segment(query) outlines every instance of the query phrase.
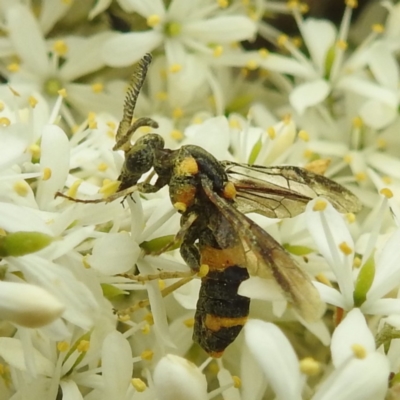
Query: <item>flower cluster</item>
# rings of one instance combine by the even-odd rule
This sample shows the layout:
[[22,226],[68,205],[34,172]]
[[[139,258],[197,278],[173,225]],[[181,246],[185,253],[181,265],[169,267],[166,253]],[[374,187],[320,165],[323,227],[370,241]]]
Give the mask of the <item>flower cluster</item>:
[[[0,0],[1,35],[0,51],[0,399],[172,399],[311,399],[315,400],[396,399],[400,390],[400,354],[397,340],[400,336],[400,94],[399,89],[400,5],[387,1],[366,7],[356,25],[353,16],[357,0],[345,0],[343,17],[337,26],[330,21],[308,16],[308,5],[295,0],[286,3],[263,0],[104,0],[85,2],[68,0],[12,1]],[[219,359],[209,357],[192,339],[194,318],[201,280],[192,276],[177,247],[180,219],[169,198],[168,185],[155,193],[133,192],[122,201],[101,202],[117,191],[125,154],[113,149],[132,70],[147,52],[154,55],[134,115],[155,120],[166,148],[174,150],[186,145],[199,145],[218,159],[263,166],[294,165],[321,173],[353,192],[364,205],[359,214],[341,214],[323,196],[310,200],[302,214],[284,220],[250,214],[251,219],[283,246],[316,287],[324,305],[323,315],[313,323],[302,318],[270,278],[252,277],[241,284],[239,294],[252,299],[249,319],[242,332]],[[267,16],[289,15],[296,24],[301,40],[289,37],[279,25],[269,25]],[[140,126],[132,142],[151,132],[147,126]],[[71,198],[93,200],[98,202],[73,202]],[[54,197],[58,191],[70,197]]]

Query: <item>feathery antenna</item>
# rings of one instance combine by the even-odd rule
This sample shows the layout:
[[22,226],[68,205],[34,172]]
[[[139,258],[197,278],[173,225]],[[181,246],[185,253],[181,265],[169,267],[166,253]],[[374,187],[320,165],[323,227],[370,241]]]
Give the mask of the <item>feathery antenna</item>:
[[131,78],[129,88],[125,98],[123,112],[123,116],[118,128],[116,136],[116,143],[112,150],[121,150],[128,151],[130,147],[130,141],[131,137],[137,128],[141,126],[149,126],[153,128],[157,128],[158,124],[150,118],[139,118],[132,126],[132,119],[138,96],[145,80],[149,65],[152,60],[151,54],[146,53],[136,66],[135,70]]

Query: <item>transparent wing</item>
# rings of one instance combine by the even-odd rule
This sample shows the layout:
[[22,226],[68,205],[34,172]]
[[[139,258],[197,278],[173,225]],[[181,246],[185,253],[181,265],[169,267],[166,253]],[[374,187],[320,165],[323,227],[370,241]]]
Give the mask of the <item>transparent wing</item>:
[[237,234],[243,248],[246,267],[251,275],[256,275],[265,278],[273,277],[281,288],[286,297],[294,306],[302,317],[308,321],[314,321],[320,317],[324,307],[317,290],[312,283],[310,279],[298,266],[285,249],[268,234],[255,223],[244,215],[239,211],[235,209],[233,205],[214,192],[211,181],[202,177],[202,184],[205,194],[229,223]]
[[236,201],[238,210],[243,213],[254,212],[273,218],[290,218],[304,212],[307,203],[316,197],[323,196],[340,212],[358,212],[361,208],[361,203],[355,195],[339,184],[321,175],[315,174],[302,168],[291,166],[273,167],[253,166],[226,161],[221,162],[231,182],[235,185],[237,192]]

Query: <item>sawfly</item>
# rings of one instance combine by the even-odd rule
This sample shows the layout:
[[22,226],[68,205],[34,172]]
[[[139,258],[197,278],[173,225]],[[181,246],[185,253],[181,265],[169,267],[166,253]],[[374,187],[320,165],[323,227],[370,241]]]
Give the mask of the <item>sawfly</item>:
[[[158,128],[157,123],[150,118],[139,118],[132,123],[134,108],[151,60],[151,55],[147,54],[138,64],[125,100],[123,116],[116,134],[116,143],[113,150],[122,150],[125,154],[125,160],[119,177],[120,185],[117,193],[105,199],[93,200],[71,200],[88,203],[113,200],[137,190],[142,193],[153,193],[167,185],[172,204],[181,215],[181,228],[177,235],[181,241],[180,253],[192,272],[198,272],[202,266],[207,265],[207,273],[203,276],[195,316],[193,339],[211,356],[220,357],[228,345],[234,341],[245,323],[249,312],[250,299],[238,294],[239,285],[251,275],[275,279],[284,295],[301,317],[308,321],[317,320],[321,315],[323,307],[319,294],[307,274],[303,272],[286,250],[266,232],[244,214],[255,212],[271,218],[291,218],[303,212],[308,202],[318,196],[323,196],[340,212],[357,212],[361,207],[359,200],[347,189],[325,177],[295,166],[269,167],[243,164],[227,161],[220,161],[200,146],[186,145],[174,150],[164,148],[164,140],[160,135],[153,133],[146,134],[131,144],[131,137],[139,127]],[[153,184],[149,178],[141,181],[142,177],[151,171],[157,176]]]

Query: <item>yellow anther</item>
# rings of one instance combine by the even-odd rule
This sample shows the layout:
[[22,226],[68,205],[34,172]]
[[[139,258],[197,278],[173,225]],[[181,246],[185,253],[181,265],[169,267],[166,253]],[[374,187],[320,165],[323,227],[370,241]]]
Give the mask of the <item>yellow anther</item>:
[[29,96],[28,101],[28,102],[31,107],[31,108],[35,108],[36,104],[37,106],[38,100],[33,96]]
[[323,274],[321,273],[315,276],[315,277],[317,281],[326,285],[327,286],[332,287],[332,285],[328,278]]
[[130,321],[130,316],[127,314],[122,314],[124,315],[119,315],[118,318],[119,321],[124,322]]
[[42,176],[42,180],[45,181],[49,180],[50,179],[52,175],[52,171],[49,167],[45,167],[43,170]]
[[144,320],[150,325],[154,325],[154,318],[152,313],[148,313],[148,315],[147,313],[143,319]]
[[229,1],[227,0],[217,0],[217,2],[220,8],[227,8],[229,5]]
[[351,8],[353,8],[353,9],[358,7],[358,1],[356,0],[345,0],[346,7],[347,6]]
[[300,361],[300,371],[304,374],[308,376],[314,376],[320,373],[321,371],[321,367],[320,363],[315,360],[311,357],[306,357]]
[[276,131],[274,127],[270,126],[272,127],[267,128],[267,133],[270,139],[275,139],[276,135]]
[[208,274],[209,270],[209,266],[205,264],[201,264],[203,265],[200,265],[199,271],[197,272],[197,276],[201,278],[206,276]]
[[166,101],[168,99],[168,95],[167,92],[163,91],[159,91],[161,92],[157,92],[155,96],[157,100],[162,101]]
[[1,117],[0,120],[0,126],[6,127],[10,125],[11,123],[10,119],[6,117]]
[[5,107],[4,103],[0,101],[0,111],[3,111]]
[[298,137],[304,141],[307,142],[310,140],[309,134],[304,130],[300,130],[298,134]]
[[174,119],[178,119],[182,117],[184,114],[183,110],[181,109],[183,108],[177,107],[173,110],[172,115]]
[[385,30],[383,25],[376,23],[378,24],[373,24],[371,28],[373,32],[378,33],[383,33],[384,31]]
[[384,196],[389,199],[393,197],[393,192],[388,188],[383,188],[380,190],[380,194]]
[[161,291],[164,289],[165,289],[166,285],[164,280],[160,279],[158,281],[158,286]]
[[90,255],[88,254],[87,254],[82,257],[82,262],[85,269],[90,269],[91,267],[91,266],[88,260],[89,260]]
[[189,328],[193,328],[195,322],[194,318],[190,318],[183,321],[183,322],[185,326]]
[[240,121],[236,118],[232,118],[229,120],[229,124],[230,128],[235,129],[241,129],[242,127]]
[[365,172],[359,172],[355,174],[355,177],[358,182],[365,181],[367,178],[367,176]]
[[303,45],[303,41],[301,37],[296,36],[296,37],[291,38],[291,41],[293,45],[297,48],[299,48]]
[[147,386],[145,382],[139,378],[132,378],[131,383],[131,384],[137,392],[144,392],[147,388]]
[[106,198],[115,193],[118,189],[120,185],[120,181],[115,181],[105,180],[103,183],[102,187],[99,189],[99,193],[101,193],[102,194],[104,198]]
[[258,50],[258,52],[261,58],[264,58],[268,57],[269,53],[270,52],[266,49],[264,48],[262,48]]
[[246,64],[246,68],[248,68],[250,70],[254,70],[258,68],[259,66],[258,62],[256,60],[252,59],[248,60]]
[[18,72],[20,69],[20,65],[17,63],[11,63],[7,65],[7,70],[10,72]]
[[35,144],[33,144],[28,147],[28,151],[32,154],[33,158],[39,159],[41,153],[41,149],[39,145]]
[[301,3],[299,9],[302,14],[305,14],[309,12],[309,5],[306,3]]
[[289,125],[292,121],[292,117],[291,114],[285,114],[282,119],[282,121],[285,125]]
[[352,123],[353,127],[358,128],[362,128],[364,124],[362,118],[359,116],[357,116],[353,118]]
[[64,56],[68,51],[68,47],[65,41],[61,40],[58,40],[54,42],[53,47],[53,51],[60,56]]
[[313,158],[314,154],[315,153],[311,150],[309,149],[305,149],[307,150],[304,150],[303,154],[304,158],[309,159]]
[[291,0],[287,1],[286,5],[288,9],[293,10],[293,9],[297,9],[299,5],[299,1],[297,0]]
[[91,120],[93,121],[89,121],[88,124],[88,128],[91,129],[97,129],[98,126],[97,121]]
[[97,167],[98,171],[102,172],[106,171],[109,167],[108,164],[104,163],[106,162],[101,162]]
[[65,88],[63,88],[57,91],[57,92],[61,97],[66,98],[67,96],[67,92]]
[[158,25],[161,21],[161,17],[160,16],[156,14],[153,14],[149,16],[146,21],[148,26],[150,27],[154,27]]
[[355,222],[356,221],[356,217],[354,213],[347,213],[345,216],[348,223],[350,224]]
[[154,356],[154,352],[151,350],[144,350],[141,354],[141,358],[148,361],[152,360],[153,356]]
[[87,340],[81,340],[78,345],[77,347],[77,351],[81,353],[86,352],[89,350],[90,346],[90,342]]
[[110,129],[114,129],[115,131],[116,127],[116,123],[113,121],[108,121],[107,123],[106,121],[106,124]]
[[238,389],[239,388],[241,387],[242,383],[241,379],[237,376],[233,375],[232,377],[234,388]]
[[95,93],[100,93],[104,91],[104,87],[103,83],[97,82],[99,83],[93,83],[91,86],[92,91]]
[[351,255],[353,252],[353,251],[346,242],[343,242],[339,244],[339,248],[343,254],[347,255]]
[[13,188],[14,190],[19,196],[24,197],[28,195],[29,191],[29,186],[25,181],[21,180],[14,183]]
[[343,157],[343,161],[347,164],[350,164],[351,163],[353,159],[352,155],[348,154]]
[[281,35],[277,38],[277,42],[278,46],[283,47],[286,45],[289,39],[287,35],[283,34]]
[[356,358],[360,359],[364,359],[367,355],[367,351],[364,346],[363,346],[360,344],[353,344],[351,347],[352,351]]
[[341,50],[346,50],[348,46],[348,43],[346,41],[342,40],[338,40],[336,43],[337,47]]
[[150,324],[147,323],[141,328],[141,332],[145,335],[149,334],[151,331],[151,329]]
[[361,265],[361,261],[362,261],[360,257],[356,256],[355,256],[353,260],[353,267],[355,268],[359,268]]
[[223,46],[219,45],[217,46],[215,46],[213,50],[213,55],[214,57],[218,57],[222,55],[223,51]]
[[70,197],[75,198],[80,185],[81,185],[83,181],[81,180],[76,180],[71,186],[67,192],[67,195]]
[[61,341],[57,343],[57,350],[60,352],[64,352],[68,351],[70,347],[68,342],[64,341]]
[[170,134],[171,137],[175,140],[182,140],[184,136],[182,132],[183,131],[181,131],[177,129],[173,129]]
[[181,71],[182,67],[182,65],[177,63],[175,63],[170,65],[169,70],[172,73],[176,73],[180,71]]
[[139,131],[143,134],[147,134],[151,132],[152,128],[148,126],[144,126],[140,127]]
[[106,133],[107,136],[112,139],[115,138],[115,131],[111,130],[107,130]]
[[317,200],[314,205],[313,210],[314,211],[324,211],[326,208],[328,204],[326,201],[322,200]]

